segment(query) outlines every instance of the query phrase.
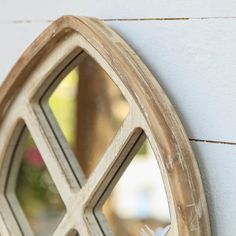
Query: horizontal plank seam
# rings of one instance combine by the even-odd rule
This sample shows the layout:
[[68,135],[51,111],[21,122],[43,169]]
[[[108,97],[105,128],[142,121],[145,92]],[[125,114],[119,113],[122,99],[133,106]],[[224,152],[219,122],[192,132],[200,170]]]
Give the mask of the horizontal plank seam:
[[236,16],[227,16],[223,17],[166,17],[160,18],[156,17],[146,18],[125,18],[112,19],[107,18],[101,20],[105,21],[176,21],[181,20],[179,21],[188,20],[208,20],[215,19],[236,19]]
[[51,19],[37,19],[33,20],[0,20],[0,24],[23,24],[38,23],[51,23],[55,20]]
[[209,140],[199,139],[189,138],[190,141],[193,142],[209,143],[214,144],[229,145],[236,145],[236,143],[234,142],[223,141],[217,140]]
[[112,21],[166,21],[164,20],[169,21],[186,20],[190,20],[190,18],[186,18],[182,17],[184,18],[180,17],[182,18],[176,17],[177,18],[172,18],[166,17],[168,18],[124,18],[112,19],[106,18],[108,19],[103,19],[103,21],[109,21],[107,22]]
[[[236,19],[236,16],[228,16],[224,17],[176,17],[172,18],[174,17],[154,18],[156,17],[150,18],[104,18],[100,20],[107,22],[118,21],[176,21],[181,20],[179,21],[190,20],[203,20],[222,19]],[[0,20],[0,24],[16,24],[43,23],[51,23],[55,20],[51,19],[37,19],[33,20]]]

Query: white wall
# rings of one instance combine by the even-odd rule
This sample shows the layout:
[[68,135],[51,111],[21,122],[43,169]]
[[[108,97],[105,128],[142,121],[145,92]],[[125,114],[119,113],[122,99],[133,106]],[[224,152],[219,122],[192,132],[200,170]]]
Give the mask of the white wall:
[[149,67],[169,96],[185,126],[198,160],[204,183],[208,201],[212,226],[212,236],[236,236],[236,226],[235,222],[236,206],[236,112],[236,0],[181,0],[177,1],[171,0],[102,0],[98,1],[92,0],[70,0],[34,1],[24,0],[20,1],[6,0],[0,0],[0,81],[4,78],[12,66],[23,51],[36,36],[54,19],[62,14],[87,15],[95,16],[103,19],[122,36],[126,39]]

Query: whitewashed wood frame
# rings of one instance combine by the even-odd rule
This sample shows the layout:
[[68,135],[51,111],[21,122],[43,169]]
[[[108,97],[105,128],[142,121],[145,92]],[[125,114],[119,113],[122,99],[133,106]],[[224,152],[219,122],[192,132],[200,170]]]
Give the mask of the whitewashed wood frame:
[[[33,235],[22,212],[14,192],[15,178],[12,177],[17,169],[14,158],[15,149],[26,125],[39,150],[66,207],[66,214],[52,235],[74,235],[76,230],[80,236],[92,235],[96,236],[105,235],[111,235],[101,211],[101,207],[121,175],[139,148],[144,138],[148,138],[160,167],[164,182],[169,204],[171,219],[171,228],[166,236],[210,236],[209,218],[205,196],[197,164],[188,139],[175,111],[164,92],[147,68],[130,47],[113,31],[103,23],[96,19],[81,17],[65,16],[52,23],[33,43],[20,58],[0,88],[0,231],[1,235]],[[47,97],[48,91],[53,89],[62,78],[83,59],[85,53],[92,57],[108,74],[121,91],[128,102],[130,107],[130,111],[124,122],[92,174],[86,179],[81,169],[67,145],[61,138],[47,106]]]

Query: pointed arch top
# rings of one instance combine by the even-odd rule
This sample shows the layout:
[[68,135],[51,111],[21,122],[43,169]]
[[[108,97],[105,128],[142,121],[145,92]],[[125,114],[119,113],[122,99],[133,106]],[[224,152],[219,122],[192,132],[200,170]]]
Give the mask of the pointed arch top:
[[[37,103],[41,96],[43,91],[49,87],[51,82],[78,62],[79,56],[83,50],[89,55],[106,71],[121,90],[134,110],[138,110],[138,114],[141,116],[140,121],[135,128],[142,128],[150,141],[161,168],[169,201],[172,221],[172,231],[167,235],[178,236],[210,236],[210,229],[208,213],[203,186],[197,164],[188,139],[186,135],[183,127],[175,111],[168,98],[156,80],[144,64],[126,42],[100,20],[93,18],[68,16],[64,16],[52,23],[32,44],[24,53],[15,65],[5,80],[0,88],[0,140],[2,136],[2,127],[8,113],[16,102],[20,104],[27,102],[28,104]],[[32,83],[34,86],[23,99],[18,99],[23,89],[29,82],[35,78],[34,73],[42,71],[43,66],[48,67],[40,78]],[[54,61],[49,61],[45,60],[53,55]],[[0,159],[4,160],[5,156],[2,152]],[[4,211],[0,213],[4,215]]]

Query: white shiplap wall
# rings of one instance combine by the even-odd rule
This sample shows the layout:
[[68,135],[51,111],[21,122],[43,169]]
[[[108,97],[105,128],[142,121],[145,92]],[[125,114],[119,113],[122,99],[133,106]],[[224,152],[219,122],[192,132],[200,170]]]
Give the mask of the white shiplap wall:
[[24,0],[20,1],[6,0],[0,0],[0,82],[4,78],[12,66],[23,51],[36,36],[54,19],[62,14],[86,15],[95,16],[105,20],[114,29],[124,37],[141,57],[156,77],[169,96],[185,126],[198,160],[204,183],[208,201],[212,226],[212,236],[236,236],[235,214],[236,210],[236,125],[236,71],[236,0],[181,0],[177,1],[169,0],[102,0],[98,1],[92,0],[70,0],[34,1]]

